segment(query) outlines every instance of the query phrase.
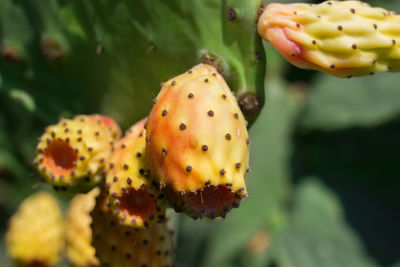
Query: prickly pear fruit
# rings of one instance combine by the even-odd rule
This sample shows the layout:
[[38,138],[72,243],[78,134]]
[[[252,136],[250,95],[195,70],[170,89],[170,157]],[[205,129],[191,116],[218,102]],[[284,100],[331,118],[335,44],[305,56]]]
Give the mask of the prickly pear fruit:
[[213,66],[203,64],[199,64],[185,73],[165,82],[156,100],[148,119],[146,134],[147,147],[146,152],[148,165],[153,175],[158,178],[159,184],[177,211],[183,211],[195,218],[206,216],[210,217],[223,216],[233,207],[237,207],[241,199],[247,195],[244,179],[249,161],[248,135],[246,127],[246,122],[233,95],[222,77]]
[[146,167],[145,152],[146,143],[145,140],[145,132],[144,125],[147,119],[143,119],[131,127],[127,132],[124,138],[120,140],[116,143],[115,148],[109,157],[107,167],[106,186],[109,190],[108,200],[110,204],[110,208],[123,224],[132,226],[138,228],[148,227],[153,223],[164,219],[165,213],[164,195],[152,184]]
[[400,71],[400,33],[399,28],[400,16],[381,8],[374,8],[365,3],[358,1],[327,1],[320,4],[279,4],[273,3],[266,6],[258,22],[258,30],[260,35],[271,43],[289,62],[298,67],[323,71],[339,77],[361,76],[386,71],[390,72]]
[[172,232],[169,230],[166,222],[158,223],[154,224],[148,228],[140,229],[133,229],[132,227],[120,224],[113,214],[105,204],[105,196],[100,196],[96,202],[96,206],[92,214],[93,221],[92,226],[93,240],[93,244],[96,250],[96,255],[100,261],[102,266],[135,267],[152,267],[167,266],[171,267],[173,264],[173,253]]
[[102,172],[105,166],[106,161],[113,147],[113,143],[120,137],[119,127],[112,119],[104,116],[96,115],[80,115],[70,119],[62,119],[55,125],[49,126],[39,140],[37,147],[37,154],[34,163],[45,181],[50,182],[55,188],[75,185],[80,184],[86,184],[87,187],[91,187],[99,182],[103,176]]
[[65,239],[64,232],[64,224],[61,212],[56,200],[49,194],[42,191],[31,196],[22,202],[17,211],[10,220],[9,227],[6,238],[9,254],[16,263],[21,266],[51,266],[57,263],[60,257],[61,252],[64,246]]
[[92,231],[90,226],[92,222],[92,218],[89,214],[93,211],[96,201],[96,197],[100,194],[100,189],[97,187],[85,194],[78,194],[71,200],[69,209],[66,215],[66,236],[67,254],[68,258],[73,265],[79,267],[96,266],[100,265],[98,260],[95,256],[95,250],[91,243],[92,243]]

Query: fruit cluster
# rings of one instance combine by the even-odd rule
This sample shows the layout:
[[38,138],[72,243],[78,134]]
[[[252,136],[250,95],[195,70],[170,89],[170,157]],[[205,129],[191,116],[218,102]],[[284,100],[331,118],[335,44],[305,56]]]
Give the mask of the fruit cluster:
[[[213,65],[200,64],[164,83],[159,94],[154,100],[154,105],[148,117],[133,125],[122,138],[118,124],[111,118],[100,115],[80,115],[70,119],[61,119],[57,124],[47,127],[43,135],[39,138],[34,163],[45,182],[50,183],[55,189],[70,192],[89,192],[73,197],[64,223],[56,201],[48,193],[39,193],[47,196],[39,203],[28,198],[13,218],[8,238],[11,254],[17,261],[27,265],[39,262],[47,266],[57,262],[65,240],[68,259],[77,266],[173,266],[173,244],[165,209],[172,207],[178,212],[183,212],[196,219],[206,216],[210,218],[225,217],[231,208],[239,207],[240,202],[247,194],[244,178],[249,169],[249,140],[246,121],[233,94],[222,76]],[[34,241],[28,238],[23,242],[17,237],[25,231],[20,226],[27,221],[34,222],[36,234],[45,242],[56,239],[59,245],[50,250],[42,251],[45,255],[35,256],[27,250],[18,248],[34,247]],[[41,219],[34,216],[36,212],[41,213]],[[31,213],[26,214],[27,204]],[[50,205],[54,208],[44,208]]]

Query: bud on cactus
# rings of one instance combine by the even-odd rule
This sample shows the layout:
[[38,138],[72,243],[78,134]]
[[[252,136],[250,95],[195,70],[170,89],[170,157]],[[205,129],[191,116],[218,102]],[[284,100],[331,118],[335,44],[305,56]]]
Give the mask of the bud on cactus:
[[95,248],[91,245],[92,241],[92,231],[89,225],[92,223],[92,219],[90,215],[95,206],[95,201],[100,192],[100,188],[94,188],[89,193],[76,195],[71,201],[69,209],[66,218],[66,228],[67,250],[68,259],[76,266],[80,267],[95,266],[99,266],[99,262],[95,255]]
[[100,196],[96,202],[96,206],[92,214],[93,221],[92,225],[93,239],[93,244],[96,250],[96,255],[100,261],[102,266],[135,267],[158,267],[162,266],[169,267],[173,267],[173,252],[172,233],[168,228],[166,222],[157,223],[146,229],[133,229],[132,227],[120,224],[116,218],[106,206],[104,196]]
[[205,216],[213,217],[223,216],[233,207],[237,207],[241,199],[247,195],[244,178],[249,160],[248,135],[246,127],[246,122],[233,95],[222,77],[213,66],[200,64],[188,71],[166,82],[163,86],[149,117],[147,124],[147,161],[152,174],[157,177],[161,188],[165,190],[168,197],[177,211],[184,211],[194,218]]
[[56,187],[61,187],[85,183],[89,186],[97,184],[101,179],[106,160],[111,152],[113,146],[113,142],[120,137],[119,127],[112,119],[104,116],[96,115],[81,115],[71,119],[62,119],[55,125],[49,126],[39,140],[37,147],[37,155],[34,162],[43,178],[52,184]]
[[149,227],[150,224],[165,218],[165,212],[164,197],[156,187],[150,182],[149,172],[146,168],[145,153],[145,145],[146,147],[144,125],[147,119],[143,119],[128,130],[124,138],[117,142],[115,148],[111,154],[108,161],[107,167],[106,186],[109,190],[108,200],[110,204],[111,209],[123,224],[132,226],[138,228]]
[[64,245],[65,238],[64,233],[64,226],[61,212],[55,199],[47,193],[41,192],[30,197],[23,202],[13,216],[10,221],[9,227],[6,238],[9,254],[18,265],[25,266],[51,266],[57,263]]
[[258,22],[258,32],[266,40],[270,41],[275,48],[290,62],[297,67],[323,71],[339,77],[361,76],[376,73],[374,72],[400,71],[400,34],[399,29],[400,17],[391,12],[381,8],[372,8],[368,4],[358,1],[329,1],[319,4],[269,4],[264,10]]

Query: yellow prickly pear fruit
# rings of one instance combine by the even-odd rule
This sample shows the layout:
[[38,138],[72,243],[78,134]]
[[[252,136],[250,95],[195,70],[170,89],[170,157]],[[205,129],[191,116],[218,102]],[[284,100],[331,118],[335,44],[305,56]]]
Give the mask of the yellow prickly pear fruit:
[[95,256],[95,250],[92,244],[92,231],[90,226],[92,222],[92,218],[90,215],[94,208],[96,203],[96,197],[100,194],[100,189],[97,187],[85,194],[78,194],[72,199],[66,217],[66,236],[67,254],[68,258],[73,265],[79,267],[96,266],[100,265],[98,260]]
[[376,72],[396,72],[400,70],[400,17],[393,12],[380,8],[374,8],[360,1],[327,1],[319,4],[281,4],[273,3],[266,6],[258,22],[258,31],[261,36],[272,44],[289,62],[298,67],[323,71],[336,76],[343,77],[360,76],[372,74]]
[[96,201],[96,206],[92,214],[93,222],[91,226],[93,234],[93,245],[96,250],[96,255],[101,262],[101,266],[117,267],[173,267],[173,250],[172,231],[169,230],[166,221],[154,224],[148,228],[140,229],[130,227],[119,223],[117,219],[105,204],[105,196],[100,196]]
[[56,188],[66,189],[67,186],[82,185],[87,185],[84,187],[92,187],[98,183],[103,177],[103,172],[107,158],[111,152],[114,143],[120,136],[119,126],[111,118],[99,115],[80,115],[70,119],[62,119],[55,125],[47,127],[45,132],[41,137],[37,146],[37,154],[34,163],[44,180],[52,184]]
[[247,171],[249,160],[249,139],[244,117],[240,110],[235,98],[223,78],[214,67],[204,64],[199,64],[188,71],[166,82],[157,97],[148,119],[146,131],[147,148],[146,152],[148,165],[152,175],[158,179],[159,184],[176,210],[185,212],[194,218],[205,216],[212,218],[225,215],[232,207],[238,207],[241,199],[247,195],[244,177]]
[[164,219],[165,215],[165,209],[164,196],[152,183],[149,172],[146,168],[145,151],[146,146],[144,125],[147,119],[144,119],[131,127],[123,138],[116,143],[115,148],[108,159],[106,181],[106,187],[108,190],[108,202],[112,211],[119,219],[123,224],[132,226],[136,228],[148,227],[153,223]]
[[59,261],[61,252],[64,246],[65,241],[63,217],[56,200],[48,193],[40,192],[31,196],[22,202],[18,209],[9,222],[9,227],[6,238],[9,254],[16,263],[22,266],[50,266],[54,265]]

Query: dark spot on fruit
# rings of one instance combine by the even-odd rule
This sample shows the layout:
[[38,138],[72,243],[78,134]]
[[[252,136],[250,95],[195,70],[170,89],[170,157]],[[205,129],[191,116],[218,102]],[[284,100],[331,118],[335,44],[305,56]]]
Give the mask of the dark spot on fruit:
[[231,133],[230,135],[229,133],[225,135],[225,137],[227,140],[231,140]]
[[312,40],[312,44],[315,45],[316,45],[316,40]]
[[355,44],[353,44],[352,47],[353,49],[357,49],[357,45]]
[[208,146],[207,145],[203,145],[201,149],[203,150],[201,151],[208,151]]
[[335,64],[331,64],[330,67],[332,69],[336,68],[335,67]]
[[118,177],[114,176],[116,177],[113,177],[113,181],[116,182],[118,181]]
[[340,31],[344,30],[343,29],[343,28],[340,24],[338,27],[339,32]]
[[168,114],[167,110],[164,109],[162,112],[162,116],[164,117]]
[[141,157],[142,154],[139,152],[137,152],[136,155],[136,157],[139,157],[137,158]]
[[179,127],[180,130],[185,130],[186,129],[186,125],[183,123],[181,123]]
[[172,83],[172,86],[176,85],[176,81],[172,81],[171,85]]
[[354,8],[352,8],[350,9],[351,13],[355,14],[354,13],[356,12]]
[[207,79],[207,78],[203,81],[207,83],[210,81]]
[[129,169],[129,166],[126,164],[124,164],[123,167],[126,171],[127,170]]
[[219,174],[223,176],[226,172],[224,169],[221,169],[219,173],[221,173]]
[[193,93],[189,93],[188,95],[188,99],[189,97],[190,99],[194,97]]
[[235,166],[238,170],[241,166],[241,162],[240,164],[239,162],[235,164]]
[[169,151],[165,148],[162,148],[162,152],[163,156],[166,156],[168,152]]
[[208,116],[213,117],[214,116],[214,112],[211,110],[210,109],[207,113]]
[[191,172],[192,170],[192,168],[189,164],[187,167],[186,165],[186,170],[187,172]]

